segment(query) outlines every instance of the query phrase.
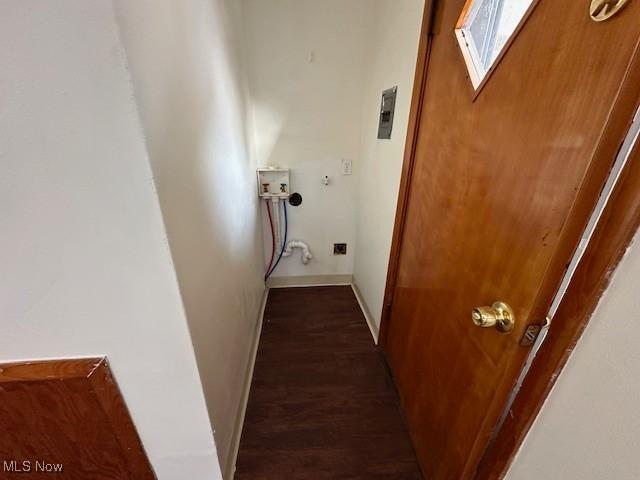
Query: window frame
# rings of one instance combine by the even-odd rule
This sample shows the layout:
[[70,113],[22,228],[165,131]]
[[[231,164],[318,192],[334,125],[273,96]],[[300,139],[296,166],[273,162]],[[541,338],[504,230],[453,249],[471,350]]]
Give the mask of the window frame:
[[[478,68],[476,66],[477,59],[474,59],[474,54],[470,48],[475,48],[475,44],[469,45],[463,27],[473,5],[477,0],[466,0],[465,4],[454,28],[454,33],[458,45],[458,49],[464,62],[468,77],[470,81],[473,92],[473,100],[475,100],[492,75],[499,65],[525,24],[540,1],[541,0],[533,0],[529,6],[491,65],[486,71],[485,76],[480,76]],[[476,56],[480,57],[477,51]]]

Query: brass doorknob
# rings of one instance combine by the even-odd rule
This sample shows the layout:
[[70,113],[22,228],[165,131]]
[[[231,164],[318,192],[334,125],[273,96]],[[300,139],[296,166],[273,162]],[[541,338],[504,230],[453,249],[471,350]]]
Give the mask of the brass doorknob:
[[514,328],[515,320],[513,310],[505,302],[494,302],[491,307],[487,306],[477,307],[472,310],[472,319],[475,325],[485,328],[495,327],[500,333],[508,333]]

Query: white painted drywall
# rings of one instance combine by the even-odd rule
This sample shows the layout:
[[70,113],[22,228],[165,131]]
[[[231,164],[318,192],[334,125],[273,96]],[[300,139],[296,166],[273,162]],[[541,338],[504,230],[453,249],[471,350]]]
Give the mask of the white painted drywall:
[[146,153],[111,4],[105,0],[69,0],[54,2],[35,0],[3,0],[0,9],[0,361],[107,355],[147,452],[160,479],[220,479],[214,443],[195,360]]
[[[276,165],[292,168],[292,190],[303,194],[303,204],[297,208],[289,207],[289,238],[306,240],[315,256],[307,266],[302,265],[299,254],[283,259],[273,277],[304,275],[348,275],[352,273],[355,236],[355,195],[359,163],[362,102],[367,46],[375,15],[371,0],[243,0],[245,19],[248,57],[250,61],[250,79],[257,161],[260,166]],[[345,256],[333,256],[333,243],[347,242],[349,253]],[[342,158],[353,160],[354,176],[341,175]],[[268,227],[265,223],[265,251],[270,255],[271,245]],[[322,180],[326,174],[330,177],[330,185],[324,186]]]
[[[401,173],[417,55],[424,0],[374,0],[378,21],[372,31],[364,94],[361,141],[361,152],[357,169],[356,238],[354,272],[354,282],[376,328],[379,327]],[[382,91],[398,85],[395,115],[391,140],[377,140],[378,116]]]
[[637,406],[640,395],[640,383],[637,378],[640,367],[640,350],[637,345],[640,338],[638,279],[640,275],[640,241],[637,234],[634,243],[616,271],[609,287],[582,337],[529,433],[507,476],[511,480],[590,480],[635,479],[640,471],[640,457],[638,453],[638,440],[640,436],[640,411]]
[[232,0],[115,0],[116,11],[132,74],[134,87],[175,265],[187,315],[210,416],[213,421],[220,462],[226,472],[241,404],[242,394],[264,287],[262,276],[262,249],[254,164],[251,159],[247,136],[245,84],[239,40],[239,2]]

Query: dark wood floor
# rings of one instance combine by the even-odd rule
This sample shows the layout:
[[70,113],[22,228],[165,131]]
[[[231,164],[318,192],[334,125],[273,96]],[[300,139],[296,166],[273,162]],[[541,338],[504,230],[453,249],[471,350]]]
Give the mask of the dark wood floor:
[[307,479],[422,479],[415,456],[398,404],[396,393],[350,286],[272,289],[269,294],[237,464],[236,480]]

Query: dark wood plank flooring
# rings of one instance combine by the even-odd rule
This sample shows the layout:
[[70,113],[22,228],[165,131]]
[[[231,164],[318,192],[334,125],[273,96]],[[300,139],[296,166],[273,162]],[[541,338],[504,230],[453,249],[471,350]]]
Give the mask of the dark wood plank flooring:
[[374,344],[362,313],[350,286],[272,289],[269,294],[237,463],[236,480],[307,479],[422,479],[415,456],[398,404],[397,396],[380,354]]

